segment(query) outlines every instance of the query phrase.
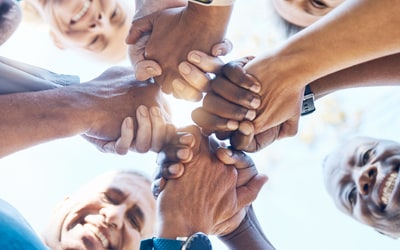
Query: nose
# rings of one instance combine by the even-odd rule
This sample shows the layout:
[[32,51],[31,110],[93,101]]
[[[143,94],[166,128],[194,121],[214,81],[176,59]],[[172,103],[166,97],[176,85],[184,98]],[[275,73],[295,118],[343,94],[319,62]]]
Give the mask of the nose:
[[376,181],[377,171],[377,167],[373,165],[369,165],[360,169],[358,173],[358,179],[357,181],[358,189],[361,195],[369,195]]
[[121,229],[123,225],[125,211],[126,209],[124,205],[109,205],[111,206],[104,207],[100,210],[100,214],[104,216],[104,221],[109,227],[117,229]]
[[100,12],[97,16],[93,16],[95,17],[89,22],[89,28],[92,29],[97,28],[95,27],[100,27],[104,25],[104,19],[102,14]]

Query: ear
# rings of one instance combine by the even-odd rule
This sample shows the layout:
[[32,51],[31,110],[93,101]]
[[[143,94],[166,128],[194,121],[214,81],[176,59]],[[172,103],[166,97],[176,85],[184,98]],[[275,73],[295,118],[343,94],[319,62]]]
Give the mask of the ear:
[[60,50],[65,50],[66,48],[59,38],[57,37],[57,33],[56,35],[53,31],[50,31],[50,35],[53,41],[53,42],[57,48],[62,49]]

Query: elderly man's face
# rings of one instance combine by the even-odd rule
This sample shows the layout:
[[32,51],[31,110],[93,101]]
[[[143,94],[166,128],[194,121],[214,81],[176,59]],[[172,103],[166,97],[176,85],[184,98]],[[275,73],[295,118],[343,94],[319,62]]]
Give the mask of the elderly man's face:
[[55,250],[68,249],[94,250],[101,249],[114,249],[118,250],[139,249],[140,241],[145,238],[153,236],[155,223],[155,201],[152,195],[150,184],[144,177],[128,172],[117,172],[113,173],[108,173],[95,179],[62,202],[56,209],[51,218],[49,226],[44,232],[43,235],[46,245]]
[[17,28],[21,20],[22,16],[21,10],[19,6],[16,1],[12,0],[0,0],[0,45],[4,43],[13,33]]
[[365,224],[370,226],[383,233],[395,238],[400,237],[400,188],[399,183],[400,155],[400,144],[396,142],[387,140],[382,140],[366,137],[357,137],[342,145],[327,157],[324,167],[324,179],[328,191],[338,208],[346,214]]

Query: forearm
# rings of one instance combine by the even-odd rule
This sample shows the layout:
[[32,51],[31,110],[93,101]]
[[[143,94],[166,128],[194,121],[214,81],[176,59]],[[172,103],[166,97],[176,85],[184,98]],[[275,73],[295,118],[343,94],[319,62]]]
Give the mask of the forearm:
[[245,217],[242,222],[236,230],[229,234],[218,238],[225,243],[231,250],[259,249],[270,250],[275,249],[264,234],[260,225],[253,210],[252,206],[250,206]]
[[383,57],[351,67],[331,74],[316,80],[309,84],[314,94],[316,99],[320,98],[326,95],[339,90],[351,88],[374,86],[379,86],[400,85],[400,54],[396,54],[384,57]]
[[186,5],[187,4],[187,0],[161,0],[163,1],[155,0],[135,0],[135,4],[136,10],[135,18],[139,18],[164,9],[176,7],[181,7]]
[[79,99],[80,95],[73,91],[66,91],[70,87],[34,92],[3,95],[0,95],[0,104],[1,108],[0,113],[2,120],[0,124],[0,135],[2,139],[0,141],[0,158],[4,156],[25,148],[54,139],[67,137],[82,133],[88,128],[89,107],[91,104],[89,102],[84,105],[77,105],[82,103]]
[[[346,1],[319,21],[295,35],[285,42],[274,57],[277,69],[276,73],[283,76],[278,77],[281,81],[288,78],[294,85],[299,84],[298,89],[302,88],[306,84],[324,76],[355,65],[381,57],[400,52],[400,31],[397,26],[400,21],[399,8],[400,10],[400,1],[384,0],[379,1],[373,0],[350,0]],[[258,70],[257,72],[247,71],[256,76],[263,73]],[[256,58],[257,61],[263,61],[263,58]],[[293,76],[289,76],[286,72],[290,72]]]

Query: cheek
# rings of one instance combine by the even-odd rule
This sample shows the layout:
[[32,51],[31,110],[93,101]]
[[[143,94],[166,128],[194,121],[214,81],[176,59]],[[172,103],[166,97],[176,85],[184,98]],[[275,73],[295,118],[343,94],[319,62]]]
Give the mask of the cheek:
[[122,250],[126,250],[139,249],[140,247],[140,243],[142,239],[140,233],[137,231],[132,229],[125,234],[124,237],[123,243]]

